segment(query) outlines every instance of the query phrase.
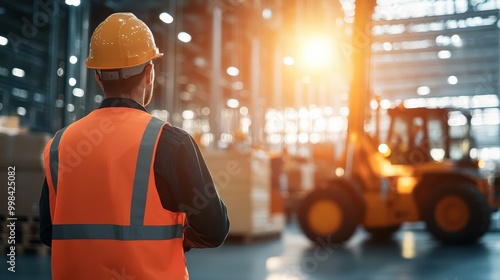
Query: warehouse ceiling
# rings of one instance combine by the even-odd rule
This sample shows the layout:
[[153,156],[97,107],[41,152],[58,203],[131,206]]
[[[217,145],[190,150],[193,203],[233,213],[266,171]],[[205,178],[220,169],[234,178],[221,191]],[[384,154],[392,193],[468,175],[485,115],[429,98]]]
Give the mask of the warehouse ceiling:
[[[374,37],[372,83],[373,94],[379,95],[391,100],[417,98],[487,95],[498,95],[498,82],[499,34],[497,24],[497,10],[480,11],[477,4],[465,12],[445,16],[439,15],[386,21],[383,17],[374,24],[382,28],[402,26],[406,30],[398,33],[383,32]],[[192,53],[208,51],[210,40],[211,10],[214,3],[228,10],[248,10],[255,1],[235,0],[214,1],[196,0],[170,1],[147,0],[143,1],[125,0],[98,1],[112,11],[132,11],[142,18],[158,23],[157,17],[161,12],[175,10],[182,18],[182,29],[193,34],[199,40],[199,44],[190,44],[182,46]],[[400,8],[392,3],[382,13],[378,10],[379,14],[398,13]],[[461,21],[470,22],[466,29],[451,26]],[[224,43],[227,47],[235,43],[228,36]],[[415,29],[420,27],[425,29],[425,25],[432,26],[426,33]],[[223,17],[227,23],[231,24],[230,12]],[[153,24],[152,29],[161,32],[161,26]],[[273,1],[256,1],[263,5]],[[434,59],[447,54],[449,58]],[[452,38],[458,38],[459,42],[452,42]],[[320,1],[324,7],[328,1]],[[438,24],[441,28],[435,29]]]
[[[89,34],[110,12],[131,11],[150,25],[161,50],[167,54],[175,53],[175,87],[166,88],[171,71],[166,71],[166,63],[158,66],[157,80],[159,92],[175,92],[175,110],[198,109],[209,105],[212,77],[212,39],[213,11],[215,4],[222,9],[221,54],[221,99],[236,98],[245,106],[251,101],[252,86],[261,88],[261,107],[272,107],[280,88],[275,85],[276,79],[282,78],[283,82],[281,86],[283,106],[300,107],[312,104],[338,107],[345,103],[349,78],[348,54],[342,52],[331,69],[307,75],[305,67],[278,65],[277,49],[281,57],[292,55],[314,30],[335,36],[337,45],[352,47],[348,40],[354,5],[348,0],[337,1],[325,0],[312,1],[304,0],[188,0],[168,1],[146,0],[93,0],[90,6]],[[483,110],[498,111],[500,42],[497,1],[387,1],[376,8],[372,49],[371,93],[388,102],[404,102],[410,106],[455,106]],[[39,0],[19,0],[15,2],[0,0],[0,40],[10,40],[7,46],[0,46],[0,110],[0,114],[18,114],[17,109],[7,112],[3,104],[12,104],[12,108],[26,108],[24,123],[41,130],[54,130],[49,120],[61,114],[69,123],[71,114],[61,112],[46,116],[46,112],[56,104],[57,110],[64,111],[64,105],[74,99],[82,104],[73,104],[75,112],[82,111],[74,119],[94,108],[100,99],[93,96],[99,90],[90,88],[84,98],[79,99],[66,92],[71,89],[67,84],[72,70],[66,69],[71,52],[80,52],[79,66],[84,59],[85,36],[71,33],[80,18],[70,23],[70,15],[79,9],[71,8],[59,1],[61,7],[57,16],[58,26],[57,33],[51,33],[50,25],[33,16],[45,12],[40,8],[48,2]],[[173,25],[167,25],[158,18],[161,12],[171,13],[177,20]],[[259,38],[258,63],[252,58],[252,41]],[[180,42],[176,36],[182,30],[193,37],[189,43]],[[238,66],[240,71],[236,78],[225,73],[228,66]],[[155,106],[161,107],[167,103],[163,94],[157,94]],[[328,81],[319,85],[305,83],[314,79],[320,76]],[[263,9],[273,11],[272,19],[264,19]],[[252,67],[259,67],[256,76],[252,79]],[[80,68],[82,79],[93,80],[85,78],[86,69]],[[21,72],[13,68],[25,71],[26,78],[19,77]],[[410,6],[409,12],[402,9],[404,5]],[[490,139],[498,140],[497,132]],[[417,4],[426,9],[416,9]],[[56,67],[51,73],[48,67]],[[65,93],[70,96],[64,100]]]
[[[499,107],[498,97],[499,69],[499,52],[498,9],[486,3],[494,1],[471,2],[466,6],[455,3],[454,5],[442,4],[447,1],[420,1],[421,10],[416,6],[418,1],[410,1],[400,4],[396,1],[385,1],[385,6],[378,6],[375,11],[374,36],[372,46],[371,93],[391,102],[402,103],[409,107],[430,107],[453,106],[480,110]],[[235,0],[215,1],[193,0],[176,1],[176,6],[168,2],[149,0],[140,3],[132,0],[106,0],[104,5],[113,10],[132,10],[152,19],[162,11],[171,11],[173,7],[183,15],[183,29],[202,39],[197,43],[185,46],[187,58],[191,55],[210,61],[209,47],[211,30],[206,28],[212,24],[211,12],[214,4],[222,6],[225,11],[231,11],[224,14],[224,21],[230,27],[234,22],[233,16],[245,15],[257,2],[262,8],[271,6],[281,1],[255,1]],[[318,15],[318,10],[311,15],[310,2],[298,5],[299,1],[288,1],[283,9],[284,22],[291,9],[304,10],[292,12],[294,25],[310,25],[307,21]],[[235,43],[242,53],[236,56],[241,60],[248,60],[250,49],[234,42],[235,37],[225,35],[223,42],[225,61],[234,61],[233,51]],[[317,1],[317,6],[324,11],[333,10],[332,15],[339,17],[342,13],[337,11],[342,7],[348,10],[348,1]],[[198,78],[206,80],[210,79],[210,70],[196,67],[189,67],[187,62],[185,70],[191,71],[192,80]],[[346,70],[339,77],[343,82],[333,82],[331,92],[336,95],[346,90]],[[485,145],[494,145],[498,140],[498,126],[495,132]],[[326,98],[312,97],[307,100],[314,102],[325,100],[331,104],[337,101]],[[335,28],[346,28],[332,23],[330,27],[319,27],[336,34]],[[298,91],[284,85],[284,100],[292,98],[285,92]],[[292,100],[287,105],[297,104],[297,100]],[[405,5],[409,7],[410,12],[403,10]],[[249,77],[243,80],[248,87]],[[249,97],[243,91],[242,98]],[[411,9],[417,15],[411,15]],[[241,28],[241,26],[223,28]],[[322,23],[329,25],[328,20]]]

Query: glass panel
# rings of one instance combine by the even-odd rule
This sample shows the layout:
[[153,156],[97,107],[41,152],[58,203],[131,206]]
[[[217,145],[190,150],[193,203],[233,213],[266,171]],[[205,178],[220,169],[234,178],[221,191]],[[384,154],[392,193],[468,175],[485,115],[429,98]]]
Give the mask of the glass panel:
[[427,125],[428,128],[429,146],[431,158],[436,161],[443,160],[445,155],[445,137],[442,125],[441,126],[442,122],[438,119],[434,119],[430,118]]
[[469,153],[472,145],[470,135],[470,123],[465,115],[462,112],[456,111],[450,113],[449,117],[448,124],[450,128],[449,132],[450,142],[450,158],[453,160],[461,160],[469,157]]
[[393,121],[393,126],[388,140],[388,144],[391,150],[390,158],[392,163],[397,164],[408,164],[408,154],[410,147],[409,140],[408,123],[403,118],[399,117],[395,117]]

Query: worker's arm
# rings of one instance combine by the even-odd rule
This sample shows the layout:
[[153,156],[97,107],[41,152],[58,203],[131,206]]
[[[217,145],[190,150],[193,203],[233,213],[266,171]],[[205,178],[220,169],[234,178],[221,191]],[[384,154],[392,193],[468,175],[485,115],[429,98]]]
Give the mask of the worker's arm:
[[50,212],[49,194],[47,181],[45,178],[43,185],[40,199],[39,203],[40,221],[40,229],[39,236],[42,243],[50,247],[52,240],[52,224]]
[[198,147],[191,136],[183,130],[175,127],[165,126],[157,149],[155,163],[155,177],[160,197],[164,208],[174,212],[185,212],[187,216],[187,224],[184,230],[184,247],[189,248],[203,248],[218,247],[224,242],[229,230],[229,222],[225,206],[218,194],[209,171]]

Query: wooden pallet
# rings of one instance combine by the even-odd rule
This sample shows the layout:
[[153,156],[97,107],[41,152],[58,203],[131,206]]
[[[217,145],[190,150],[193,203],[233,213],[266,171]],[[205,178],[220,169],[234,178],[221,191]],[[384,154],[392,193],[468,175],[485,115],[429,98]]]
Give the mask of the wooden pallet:
[[[39,220],[38,216],[18,216],[16,220],[11,222],[15,222],[15,243],[16,251],[16,255],[21,254],[33,254],[46,255],[47,251],[46,246],[42,244],[39,238]],[[3,216],[4,220],[0,221],[0,225],[2,229],[0,232],[0,250],[7,253],[10,248],[11,244],[8,244],[10,232],[10,229],[6,227],[11,221],[7,220]]]
[[269,232],[269,233],[247,234],[232,234],[230,235],[226,238],[226,242],[231,243],[246,244],[250,244],[266,242],[273,241],[281,238],[282,233],[280,232]]
[[[40,243],[41,244],[36,244],[20,245],[16,244],[11,246],[15,246],[15,252],[16,256],[23,255],[47,255],[51,253],[51,248],[45,245]],[[0,250],[3,256],[10,252],[10,246],[12,245],[4,245],[0,247]]]

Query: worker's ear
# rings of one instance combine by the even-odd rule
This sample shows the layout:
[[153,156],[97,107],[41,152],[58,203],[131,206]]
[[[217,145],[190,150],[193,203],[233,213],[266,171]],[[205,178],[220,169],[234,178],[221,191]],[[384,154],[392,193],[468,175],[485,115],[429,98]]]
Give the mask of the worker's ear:
[[99,75],[98,76],[97,72],[95,72],[95,78],[98,84],[102,87],[102,82]]
[[154,79],[154,66],[153,64],[149,64],[145,67],[144,72],[144,76],[146,84],[150,84],[153,83]]

